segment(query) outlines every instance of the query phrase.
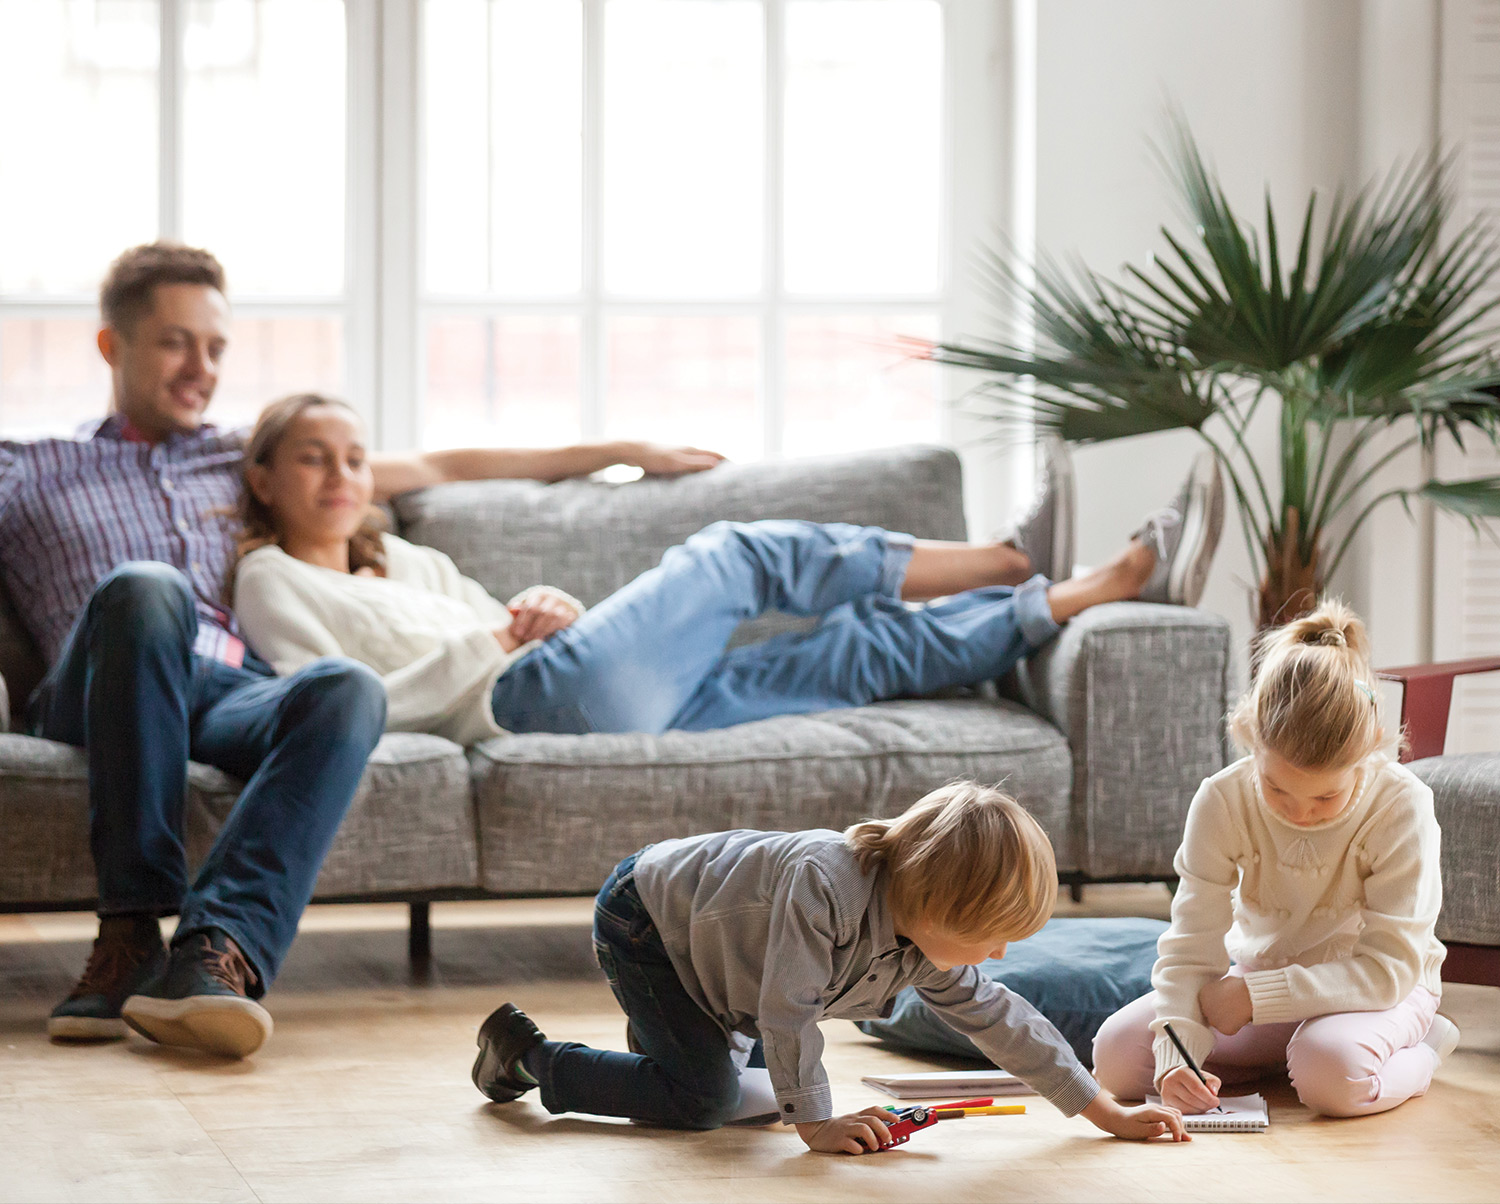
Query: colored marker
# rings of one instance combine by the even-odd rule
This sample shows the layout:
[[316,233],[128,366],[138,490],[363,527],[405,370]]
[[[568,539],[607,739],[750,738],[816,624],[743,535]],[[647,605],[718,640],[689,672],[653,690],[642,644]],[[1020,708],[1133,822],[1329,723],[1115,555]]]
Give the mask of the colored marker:
[[1025,1114],[1027,1109],[1025,1104],[1009,1104],[1005,1105],[950,1109],[944,1108],[934,1109],[939,1119],[959,1119],[975,1116],[1002,1115],[1016,1115]]

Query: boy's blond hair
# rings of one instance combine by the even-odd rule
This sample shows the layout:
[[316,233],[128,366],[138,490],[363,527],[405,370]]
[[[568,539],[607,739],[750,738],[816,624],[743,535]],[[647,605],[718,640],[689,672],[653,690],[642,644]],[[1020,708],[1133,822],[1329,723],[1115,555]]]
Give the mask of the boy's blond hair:
[[1013,799],[998,790],[971,782],[956,782],[929,793],[894,820],[868,820],[849,827],[844,835],[865,873],[882,864],[889,868],[889,902],[898,917],[926,920],[962,939],[1021,940],[1039,930],[1050,916],[1056,901],[1057,877],[1053,848],[1040,825]]
[[1311,770],[1340,769],[1357,763],[1381,748],[1383,743],[1366,627],[1355,613],[1338,599],[1324,599],[1316,610],[1301,618],[1264,634],[1255,653],[1255,682],[1229,715],[1230,733],[1247,752],[1269,750],[1297,767]]

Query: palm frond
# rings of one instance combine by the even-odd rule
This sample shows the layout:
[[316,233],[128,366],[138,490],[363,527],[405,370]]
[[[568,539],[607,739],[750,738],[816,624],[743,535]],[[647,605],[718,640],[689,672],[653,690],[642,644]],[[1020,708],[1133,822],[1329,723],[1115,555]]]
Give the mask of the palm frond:
[[[1472,520],[1500,515],[1500,480],[1391,488],[1365,503],[1362,495],[1398,457],[1389,452],[1370,463],[1376,433],[1397,422],[1413,422],[1412,440],[1429,447],[1444,432],[1460,442],[1475,433],[1500,446],[1500,362],[1491,325],[1500,325],[1500,242],[1490,226],[1474,221],[1446,238],[1453,206],[1454,158],[1432,154],[1413,157],[1373,182],[1323,201],[1310,195],[1295,226],[1282,225],[1266,192],[1259,229],[1241,218],[1179,115],[1157,152],[1182,206],[1187,233],[1162,228],[1163,250],[1143,266],[1127,265],[1117,281],[1043,255],[1023,274],[1012,248],[990,248],[978,258],[979,279],[1001,312],[1027,317],[1035,342],[962,339],[925,345],[926,358],[979,375],[964,404],[1012,435],[1041,426],[1075,442],[1098,442],[1172,429],[1195,429],[1212,445],[1231,476],[1252,560],[1257,566],[1295,523],[1298,557],[1314,566],[1329,523],[1362,504],[1325,571],[1331,575],[1368,513],[1388,499],[1421,497]],[[1246,432],[1258,406],[1268,397],[1279,401],[1278,472],[1263,464]]]

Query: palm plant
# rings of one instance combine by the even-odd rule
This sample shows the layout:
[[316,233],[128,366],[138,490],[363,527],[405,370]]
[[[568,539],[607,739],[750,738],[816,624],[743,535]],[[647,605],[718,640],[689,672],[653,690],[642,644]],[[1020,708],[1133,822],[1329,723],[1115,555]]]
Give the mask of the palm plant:
[[[1452,202],[1451,162],[1424,156],[1331,205],[1318,233],[1316,193],[1307,202],[1292,264],[1287,270],[1269,195],[1261,234],[1237,215],[1180,119],[1162,157],[1189,216],[1193,235],[1183,240],[1162,228],[1169,252],[1143,270],[1127,265],[1123,282],[1108,282],[1080,264],[1068,270],[1043,257],[1030,279],[1014,266],[1014,257],[991,249],[980,263],[988,289],[1032,315],[1036,342],[964,340],[924,345],[919,353],[939,363],[977,370],[985,377],[969,396],[971,408],[996,422],[1007,437],[1049,428],[1071,442],[1094,442],[1190,427],[1211,445],[1230,483],[1259,585],[1257,617],[1261,626],[1284,621],[1310,608],[1373,510],[1388,501],[1421,498],[1471,521],[1500,514],[1500,477],[1456,482],[1428,481],[1385,489],[1366,501],[1365,487],[1412,446],[1430,448],[1443,430],[1462,443],[1465,432],[1500,442],[1499,374],[1482,326],[1498,300],[1485,298],[1500,261],[1492,233],[1476,222],[1445,238]],[[1275,465],[1259,463],[1249,444],[1249,427],[1263,404],[1279,407],[1279,447]],[[1394,447],[1379,438],[1399,425]]]

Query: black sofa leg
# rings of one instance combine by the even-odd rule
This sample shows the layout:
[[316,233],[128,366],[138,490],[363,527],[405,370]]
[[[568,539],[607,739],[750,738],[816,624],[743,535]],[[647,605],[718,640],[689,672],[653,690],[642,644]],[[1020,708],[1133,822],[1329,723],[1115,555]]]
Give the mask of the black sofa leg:
[[411,902],[409,906],[409,936],[408,945],[410,966],[413,972],[420,976],[425,976],[430,967],[431,955],[431,939],[430,902]]
[[1069,889],[1072,902],[1077,903],[1081,903],[1083,899],[1083,882],[1075,880],[1069,883]]

